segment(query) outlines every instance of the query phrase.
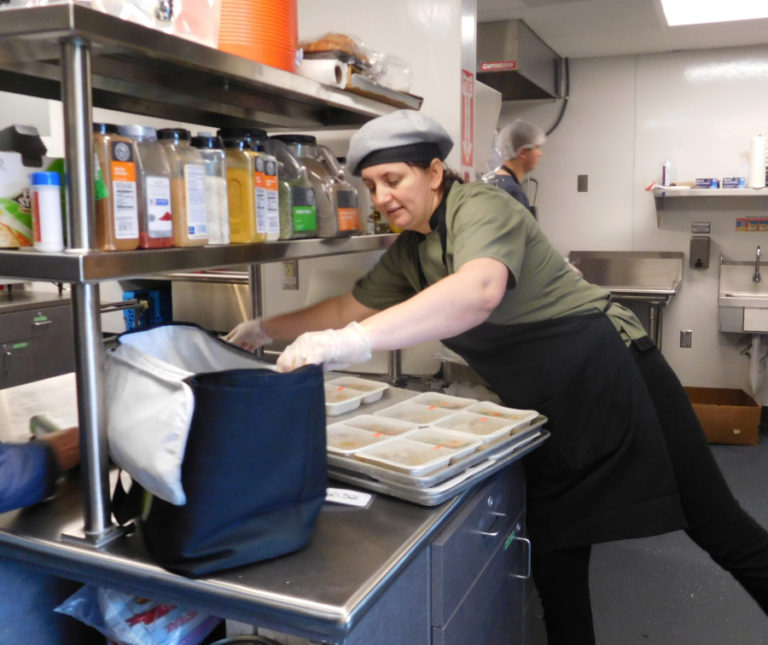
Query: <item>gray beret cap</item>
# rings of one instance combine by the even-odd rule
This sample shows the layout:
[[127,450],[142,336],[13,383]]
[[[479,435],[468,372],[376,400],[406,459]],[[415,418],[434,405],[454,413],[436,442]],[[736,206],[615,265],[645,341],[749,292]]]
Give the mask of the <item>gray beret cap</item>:
[[382,163],[418,161],[430,161],[435,158],[445,159],[453,146],[453,142],[447,132],[438,122],[422,113],[414,110],[398,110],[365,123],[351,138],[346,159],[348,170],[358,177],[363,168]]

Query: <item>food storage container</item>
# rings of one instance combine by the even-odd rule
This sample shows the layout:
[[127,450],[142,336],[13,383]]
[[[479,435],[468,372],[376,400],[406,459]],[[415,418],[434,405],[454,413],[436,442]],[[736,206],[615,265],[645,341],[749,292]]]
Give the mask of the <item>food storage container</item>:
[[360,406],[362,399],[363,393],[358,391],[345,388],[341,388],[325,383],[325,400],[326,414],[329,416],[337,416],[355,409]]
[[464,398],[444,394],[437,392],[427,392],[417,396],[410,400],[411,403],[416,403],[433,407],[437,407],[450,410],[459,410],[467,408],[473,404],[477,403],[477,399]]
[[512,422],[512,431],[519,431],[529,426],[532,421],[540,415],[536,410],[516,409],[503,406],[490,402],[485,401],[479,402],[467,408],[467,411],[486,416],[504,419]]
[[349,426],[342,423],[328,425],[326,433],[328,452],[341,455],[350,455],[360,448],[386,440],[388,437],[384,435]]
[[492,441],[510,434],[513,426],[512,422],[508,420],[496,417],[491,417],[466,411],[463,411],[453,415],[449,418],[440,420],[437,424],[439,427],[473,434],[487,442]]
[[457,413],[453,410],[449,410],[417,404],[409,402],[405,402],[383,409],[374,414],[407,421],[419,425],[428,425]]
[[385,468],[413,475],[421,475],[432,472],[448,465],[455,451],[445,447],[418,442],[402,437],[396,437],[389,440],[360,449],[355,454],[356,459]]
[[363,429],[367,431],[389,436],[399,435],[411,430],[418,428],[416,424],[404,421],[381,416],[367,415],[357,415],[345,421],[348,425]]
[[329,381],[326,383],[335,385],[339,387],[345,387],[356,390],[364,394],[362,401],[363,404],[369,404],[377,401],[381,399],[384,391],[390,386],[385,383],[354,377],[341,377]]
[[439,445],[455,451],[450,462],[454,463],[460,459],[474,452],[482,445],[483,441],[474,435],[432,426],[428,426],[410,431],[403,437],[416,441],[433,445]]

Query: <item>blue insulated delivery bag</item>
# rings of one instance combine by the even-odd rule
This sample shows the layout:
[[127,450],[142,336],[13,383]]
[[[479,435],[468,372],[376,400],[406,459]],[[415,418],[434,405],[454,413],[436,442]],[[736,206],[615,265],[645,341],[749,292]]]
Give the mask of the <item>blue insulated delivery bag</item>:
[[[326,494],[326,451],[323,376],[321,366],[310,365],[288,373],[279,373],[249,353],[232,346],[194,325],[175,324],[121,335],[119,347],[108,352],[106,386],[108,401],[108,435],[113,459],[141,485],[154,495],[139,524],[149,551],[164,568],[189,576],[200,576],[293,552],[307,545]],[[133,449],[125,436],[134,432],[154,445]],[[147,393],[138,400],[136,388],[129,385],[138,369],[145,373],[135,378]],[[120,490],[115,497],[115,506],[130,507]],[[156,409],[164,422],[147,429]],[[157,452],[166,453],[157,463],[151,463]],[[176,405],[177,411],[163,409],[163,403]],[[132,421],[120,416],[130,414],[131,407],[135,412]],[[141,353],[141,361],[128,364]],[[135,489],[127,497],[137,499]],[[127,357],[119,350],[129,348]]]

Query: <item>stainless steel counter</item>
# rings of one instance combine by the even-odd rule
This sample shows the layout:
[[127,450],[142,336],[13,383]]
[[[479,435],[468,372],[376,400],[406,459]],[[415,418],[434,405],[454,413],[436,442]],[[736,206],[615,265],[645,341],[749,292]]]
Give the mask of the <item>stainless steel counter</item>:
[[286,626],[322,638],[339,639],[352,629],[401,570],[421,551],[430,537],[457,509],[470,491],[438,507],[426,508],[377,494],[368,509],[329,505],[323,506],[311,543],[301,551],[268,561],[232,570],[210,578],[195,580],[169,573],[154,563],[144,547],[142,536],[137,531],[98,548],[62,541],[60,535],[82,526],[78,482],[69,480],[54,500],[29,508],[0,515],[0,555],[28,562],[36,567],[65,578],[105,585],[199,608],[219,616],[265,626]]

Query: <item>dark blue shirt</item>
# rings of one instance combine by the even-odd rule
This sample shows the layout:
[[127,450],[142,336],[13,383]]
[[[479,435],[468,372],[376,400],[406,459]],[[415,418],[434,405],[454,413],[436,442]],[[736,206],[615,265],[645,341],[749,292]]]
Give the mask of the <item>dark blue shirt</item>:
[[33,504],[43,500],[50,496],[55,490],[59,472],[52,449],[46,442],[32,442],[24,444],[0,443],[0,513],[16,508]]
[[517,178],[513,175],[501,174],[494,174],[488,181],[488,182],[501,188],[507,192],[530,211],[535,216],[525,193]]

